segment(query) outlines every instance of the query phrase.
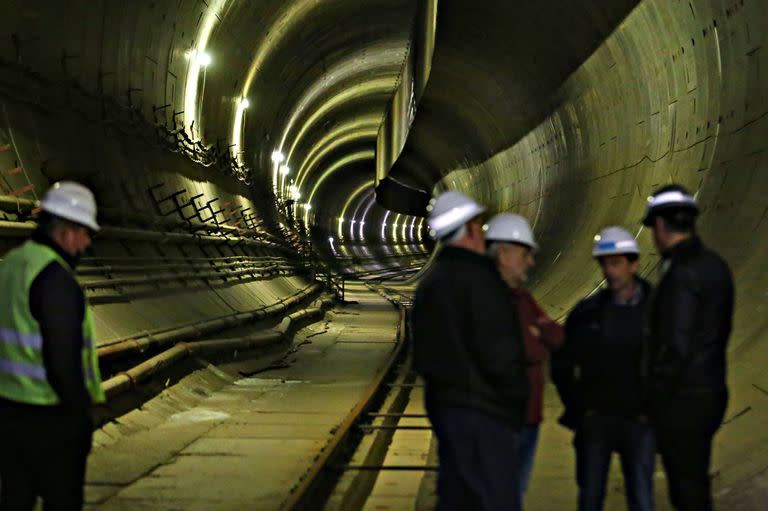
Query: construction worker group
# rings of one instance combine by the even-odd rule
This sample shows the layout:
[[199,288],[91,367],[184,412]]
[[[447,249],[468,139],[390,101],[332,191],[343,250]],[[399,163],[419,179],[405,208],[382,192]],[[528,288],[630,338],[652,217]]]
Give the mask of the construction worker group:
[[641,251],[635,236],[621,226],[608,226],[595,235],[591,254],[604,279],[604,285],[573,306],[563,326],[551,319],[525,287],[538,247],[527,219],[507,212],[496,215],[485,224],[486,209],[470,197],[452,190],[430,201],[428,220],[431,235],[438,241],[438,253],[431,268],[416,289],[412,319],[415,367],[425,383],[425,407],[439,443],[438,510],[521,510],[531,476],[542,412],[546,359],[565,411],[558,422],[573,432],[578,498],[572,507],[582,511],[603,510],[611,457],[616,452],[621,462],[627,506],[630,511],[654,510],[654,474],[658,452],[668,485],[669,500],[676,511],[712,511],[709,469],[713,438],[722,421],[728,399],[726,384],[726,351],[732,323],[734,292],[730,271],[723,259],[702,244],[695,227],[699,209],[696,199],[681,185],[668,185],[652,193],[641,224],[651,230],[660,259],[647,280],[639,275]]
[[[525,286],[539,248],[527,219],[505,212],[484,223],[486,208],[462,193],[449,190],[431,201],[427,215],[432,236],[440,242],[434,263],[417,288],[412,316],[415,367],[425,382],[425,406],[439,444],[438,510],[521,510],[532,473],[542,415],[546,360],[564,408],[560,424],[573,431],[579,511],[601,510],[613,452],[621,459],[628,508],[632,511],[652,511],[656,453],[660,454],[673,507],[679,511],[710,511],[712,506],[709,472],[712,439],[721,424],[728,398],[725,380],[726,350],[733,311],[733,283],[727,264],[697,237],[695,226],[699,209],[695,198],[682,186],[670,185],[653,193],[641,224],[651,229],[660,257],[654,286],[638,274],[641,251],[635,236],[620,226],[607,227],[595,236],[592,254],[606,285],[574,306],[563,327],[546,313]],[[78,183],[64,181],[53,186],[41,201],[38,226],[31,239],[6,254],[0,264],[0,492],[0,511],[31,510],[40,496],[47,509],[77,510],[83,507],[83,483],[93,428],[91,408],[105,402],[88,303],[74,275],[77,264],[99,227],[93,193]]]

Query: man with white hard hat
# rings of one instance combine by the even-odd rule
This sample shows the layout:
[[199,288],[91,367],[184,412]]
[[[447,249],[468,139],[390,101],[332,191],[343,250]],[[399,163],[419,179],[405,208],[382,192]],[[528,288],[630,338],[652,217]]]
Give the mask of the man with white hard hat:
[[467,195],[450,190],[430,202],[428,219],[431,235],[444,245],[427,276],[420,283],[415,294],[412,318],[415,368],[425,382],[425,406],[438,440],[440,464],[438,479],[438,510],[506,510],[517,511],[521,508],[517,469],[520,429],[525,422],[528,385],[525,369],[525,355],[512,299],[493,262],[485,254],[482,213],[486,210]]
[[544,365],[551,352],[559,348],[563,341],[563,328],[550,318],[524,286],[528,279],[528,273],[535,263],[534,256],[538,248],[528,221],[520,215],[508,213],[502,213],[493,217],[487,224],[485,234],[488,253],[496,262],[499,271],[503,279],[509,287],[515,303],[518,320],[521,325],[527,360],[527,375],[530,387],[530,394],[525,425],[521,432],[521,440],[518,460],[519,466],[519,482],[521,494],[526,494],[532,470],[539,433],[539,426],[543,418],[543,397],[545,380]]
[[78,259],[91,242],[91,235],[99,230],[93,194],[85,186],[67,181],[55,184],[46,194],[40,204],[41,211],[37,229],[30,240],[7,253],[0,264],[0,360],[0,510],[32,510],[39,495],[43,500],[45,509],[77,510],[83,507],[83,485],[87,455],[90,451],[93,425],[90,416],[91,405],[106,401],[102,387],[89,307],[74,272]]
[[711,511],[712,503],[709,470],[712,438],[722,423],[728,400],[726,381],[726,353],[733,317],[734,291],[731,273],[726,262],[703,244],[694,229],[699,210],[696,199],[681,185],[669,185],[657,191],[649,200],[643,224],[653,229],[653,238],[662,258],[660,267],[663,271],[651,308],[650,321],[649,410],[668,481],[672,505],[679,511]]
[[651,511],[653,507],[653,476],[655,464],[655,444],[651,425],[644,414],[643,385],[643,352],[646,340],[645,323],[651,297],[651,285],[638,276],[640,249],[633,235],[619,227],[607,227],[596,236],[592,252],[600,267],[606,284],[604,288],[580,302],[568,316],[565,328],[565,342],[563,348],[552,356],[552,377],[566,410],[559,422],[575,432],[576,472],[579,490],[578,511],[602,511],[612,453],[619,453],[624,477],[626,498],[629,511]]

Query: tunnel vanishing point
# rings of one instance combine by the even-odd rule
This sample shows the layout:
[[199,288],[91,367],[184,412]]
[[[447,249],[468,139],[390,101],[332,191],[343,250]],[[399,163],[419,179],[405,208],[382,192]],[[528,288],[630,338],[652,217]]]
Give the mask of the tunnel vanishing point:
[[[465,191],[495,211],[515,211],[530,219],[542,248],[529,286],[554,318],[563,318],[574,304],[602,284],[589,253],[594,233],[616,223],[635,232],[643,250],[641,273],[653,276],[658,259],[648,231],[639,224],[648,196],[658,187],[675,181],[694,191],[702,209],[698,232],[732,266],[737,290],[735,323],[729,350],[730,406],[717,441],[712,477],[721,509],[767,510],[768,491],[768,143],[768,4],[763,0],[265,0],[72,0],[0,0],[0,254],[22,242],[32,232],[36,201],[53,181],[71,178],[95,190],[104,227],[79,273],[94,310],[97,336],[115,411],[103,428],[190,374],[193,359],[226,346],[243,346],[221,364],[244,363],[248,349],[286,334],[252,333],[252,321],[277,323],[323,312],[316,278],[336,289],[344,281],[361,305],[369,291],[360,281],[408,289],[429,266],[432,244],[424,218],[430,197],[446,189]],[[176,345],[192,346],[203,343],[144,372],[135,368]]]

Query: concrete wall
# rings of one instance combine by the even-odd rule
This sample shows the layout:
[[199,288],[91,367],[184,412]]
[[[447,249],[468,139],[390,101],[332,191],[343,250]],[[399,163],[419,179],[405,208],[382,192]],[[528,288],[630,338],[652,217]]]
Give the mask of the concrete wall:
[[[50,184],[60,179],[75,179],[93,188],[100,206],[158,218],[180,220],[195,214],[191,205],[175,213],[173,202],[161,200],[182,189],[177,202],[184,204],[202,193],[195,203],[200,207],[213,200],[219,223],[245,228],[235,211],[246,208],[258,219],[265,205],[255,203],[249,186],[217,169],[196,162],[163,142],[156,125],[174,128],[174,113],[184,111],[184,92],[190,61],[184,55],[199,42],[201,25],[209,16],[223,15],[224,1],[210,4],[197,0],[147,2],[85,1],[65,2],[36,0],[4,2],[0,30],[0,195],[14,195],[22,199],[39,199]],[[95,323],[98,343],[263,307],[286,297],[308,284],[300,277],[282,276],[261,280],[225,276],[211,280],[192,278],[124,286],[87,293],[92,298],[123,294],[127,297],[95,304]],[[91,266],[149,265],[175,258],[182,259],[176,270],[160,271],[155,274],[194,273],[184,259],[279,255],[286,253],[220,244],[176,243],[133,240],[97,239],[91,251]],[[0,238],[0,254],[22,240],[16,236]],[[135,277],[142,274],[104,271],[97,279]],[[182,113],[175,115],[177,127],[189,128]],[[16,220],[16,214],[0,212],[0,220]],[[113,214],[112,225],[131,225],[129,217],[115,222]],[[125,258],[120,263],[108,258]],[[151,230],[163,228],[143,225]]]
[[[768,14],[762,1],[670,0],[647,0],[641,3],[585,63],[559,89],[552,100],[553,112],[515,144],[478,165],[450,172],[439,186],[466,190],[498,211],[518,211],[532,220],[542,247],[533,284],[534,292],[555,316],[562,317],[578,300],[601,284],[600,272],[589,256],[593,236],[605,225],[620,224],[637,233],[644,252],[643,273],[652,277],[657,257],[648,231],[639,224],[648,195],[664,183],[679,182],[696,192],[703,210],[699,224],[701,237],[728,260],[735,275],[737,291],[736,318],[730,353],[731,402],[727,422],[720,434],[714,467],[721,500],[743,510],[765,498],[758,488],[766,486],[765,471],[768,465],[768,369],[768,317],[765,313],[768,275],[765,268],[768,233],[765,192],[768,187],[768,115],[765,34],[768,27]],[[753,485],[751,490],[731,491],[738,484]]]

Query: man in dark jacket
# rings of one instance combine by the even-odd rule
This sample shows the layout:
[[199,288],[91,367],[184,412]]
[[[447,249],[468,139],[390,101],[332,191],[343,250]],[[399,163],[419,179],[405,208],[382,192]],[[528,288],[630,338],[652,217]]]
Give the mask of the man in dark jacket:
[[519,325],[514,319],[514,303],[492,260],[484,255],[485,245],[480,215],[485,210],[470,198],[458,192],[447,192],[432,202],[429,218],[431,235],[446,245],[438,255],[429,274],[421,283],[416,292],[412,317],[415,368],[425,381],[425,406],[439,443],[440,470],[438,481],[439,510],[506,510],[517,511],[521,508],[517,469],[519,430],[525,421],[528,390],[524,353]]
[[649,199],[648,210],[642,223],[653,228],[654,241],[662,256],[660,268],[663,273],[651,309],[650,324],[649,409],[668,480],[672,505],[679,511],[710,511],[712,506],[709,472],[712,438],[722,422],[728,399],[726,383],[726,350],[732,322],[734,292],[731,274],[727,264],[716,254],[705,247],[695,233],[695,221],[699,209],[694,198],[680,185],[670,185],[659,190]]
[[60,182],[44,196],[39,226],[31,240],[5,254],[0,266],[0,376],[0,511],[32,511],[38,496],[44,500],[44,509],[79,510],[83,504],[83,484],[87,456],[90,450],[93,425],[90,418],[91,404],[104,402],[90,312],[84,294],[75,277],[74,268],[79,257],[91,241],[91,234],[99,229],[96,219],[96,205],[91,191],[76,182]]
[[630,511],[653,511],[653,475],[655,463],[655,446],[651,426],[643,415],[642,364],[645,320],[651,292],[650,284],[637,276],[639,249],[635,237],[620,227],[608,227],[598,234],[592,255],[598,260],[607,284],[606,288],[580,302],[569,315],[566,324],[565,344],[552,360],[552,376],[566,410],[560,422],[575,431],[576,467],[579,496],[578,510],[583,511],[602,511],[611,457],[614,452],[619,454],[624,475],[628,507]]

